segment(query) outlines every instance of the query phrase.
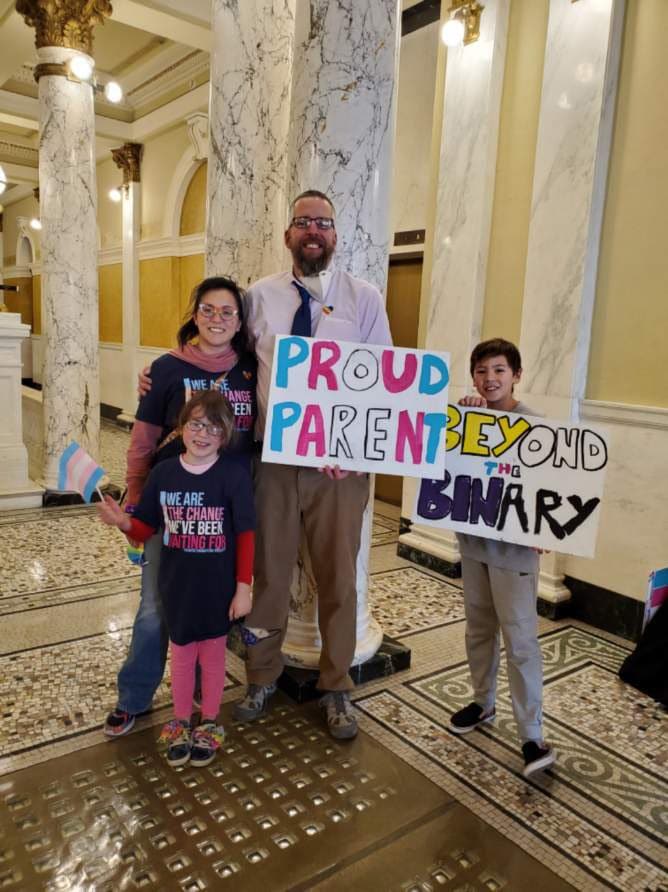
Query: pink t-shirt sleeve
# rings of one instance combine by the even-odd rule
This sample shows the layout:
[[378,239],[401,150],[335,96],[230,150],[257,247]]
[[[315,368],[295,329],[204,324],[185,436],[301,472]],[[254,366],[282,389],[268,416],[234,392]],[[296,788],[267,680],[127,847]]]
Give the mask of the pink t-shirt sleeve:
[[132,505],[136,505],[139,501],[143,487],[150,470],[152,458],[162,431],[160,426],[137,420],[133,426],[126,460],[127,464],[126,474],[127,492],[127,502]]

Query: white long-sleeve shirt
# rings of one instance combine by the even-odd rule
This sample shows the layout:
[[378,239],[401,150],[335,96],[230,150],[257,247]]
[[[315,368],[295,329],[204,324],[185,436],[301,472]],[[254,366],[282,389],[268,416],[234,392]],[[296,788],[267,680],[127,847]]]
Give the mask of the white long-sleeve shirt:
[[[391,346],[392,342],[388,319],[382,296],[376,287],[341,270],[328,270],[319,275],[320,288],[309,288],[312,295],[311,305],[312,337]],[[275,336],[290,334],[295,313],[300,305],[300,296],[294,284],[295,278],[293,272],[284,272],[261,279],[248,289],[249,328],[254,339],[258,365],[257,395],[258,407],[257,438],[263,438],[271,375]]]

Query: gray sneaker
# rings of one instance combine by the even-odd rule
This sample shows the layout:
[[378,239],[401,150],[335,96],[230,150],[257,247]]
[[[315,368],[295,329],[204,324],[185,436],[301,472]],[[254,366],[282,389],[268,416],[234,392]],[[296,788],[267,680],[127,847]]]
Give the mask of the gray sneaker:
[[349,694],[345,691],[333,691],[325,694],[318,703],[325,713],[329,732],[334,739],[353,739],[357,734],[358,728]]
[[267,685],[249,684],[244,697],[233,706],[233,716],[235,720],[242,722],[250,722],[266,714],[268,708],[267,704],[269,699],[275,692],[277,688],[275,683]]

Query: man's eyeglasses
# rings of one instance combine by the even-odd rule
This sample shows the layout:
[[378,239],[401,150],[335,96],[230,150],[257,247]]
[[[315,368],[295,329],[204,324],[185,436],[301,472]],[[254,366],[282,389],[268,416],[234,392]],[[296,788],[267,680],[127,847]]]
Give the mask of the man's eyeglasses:
[[311,223],[315,223],[317,228],[320,230],[330,230],[334,228],[334,218],[301,216],[299,217],[294,217],[291,221],[291,226],[300,229],[308,229]]
[[200,433],[204,431],[211,436],[221,436],[223,433],[223,428],[217,425],[211,424],[206,422],[190,419],[185,423],[185,427],[194,433]]
[[223,320],[230,320],[239,315],[239,310],[226,306],[219,309],[209,304],[201,304],[198,306],[198,310],[205,319],[214,319],[217,315]]

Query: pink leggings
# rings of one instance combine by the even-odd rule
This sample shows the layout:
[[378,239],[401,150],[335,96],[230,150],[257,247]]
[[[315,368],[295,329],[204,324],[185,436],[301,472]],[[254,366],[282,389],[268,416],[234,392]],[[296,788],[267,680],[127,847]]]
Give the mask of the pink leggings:
[[226,636],[194,642],[180,646],[171,641],[171,681],[175,718],[189,721],[192,713],[196,663],[199,661],[201,672],[202,704],[202,717],[212,719],[216,717],[220,708],[224,688],[225,668]]

